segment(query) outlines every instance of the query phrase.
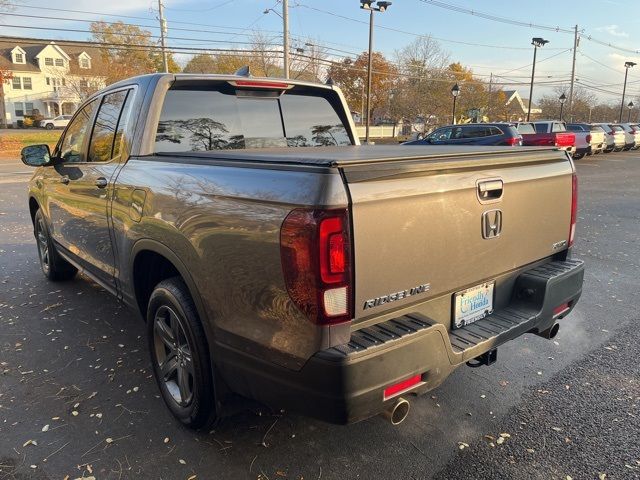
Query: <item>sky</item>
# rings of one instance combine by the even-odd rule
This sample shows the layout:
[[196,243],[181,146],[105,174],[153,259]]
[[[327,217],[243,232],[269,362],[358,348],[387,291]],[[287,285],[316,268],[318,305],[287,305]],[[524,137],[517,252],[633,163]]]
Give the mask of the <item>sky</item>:
[[[374,48],[393,60],[395,52],[422,35],[429,35],[438,40],[451,59],[471,68],[477,77],[487,79],[493,74],[495,83],[507,90],[517,89],[523,97],[528,97],[533,51],[531,37],[543,37],[550,42],[538,51],[534,100],[543,95],[553,93],[558,86],[568,89],[572,60],[573,34],[565,31],[578,25],[581,36],[576,62],[577,85],[583,85],[602,102],[619,101],[624,79],[624,61],[636,61],[639,66],[630,70],[627,96],[640,102],[640,47],[640,20],[629,2],[609,0],[585,0],[581,2],[501,0],[482,1],[456,0],[395,0],[386,12],[375,15],[375,31]],[[164,0],[170,46],[204,48],[242,48],[253,30],[263,30],[273,36],[282,31],[282,19],[273,12],[263,13],[267,8],[281,12],[282,4],[276,0]],[[153,34],[157,36],[157,0],[112,0],[104,3],[88,0],[8,0],[16,3],[10,15],[0,15],[0,34],[53,39],[88,39],[88,23],[77,20],[118,20],[150,26]],[[332,48],[328,52],[338,58],[366,51],[368,44],[368,13],[359,8],[360,0],[289,0],[292,47],[304,47],[305,39]],[[527,24],[515,25],[456,11],[455,6]],[[93,13],[54,12],[45,7],[88,11]],[[20,17],[14,14],[44,16],[48,19]],[[175,28],[209,30],[205,32],[179,31]],[[559,32],[540,27],[557,27]],[[39,27],[29,29],[9,25]],[[141,18],[121,18],[117,16],[133,16]],[[454,10],[435,4],[453,6]]]

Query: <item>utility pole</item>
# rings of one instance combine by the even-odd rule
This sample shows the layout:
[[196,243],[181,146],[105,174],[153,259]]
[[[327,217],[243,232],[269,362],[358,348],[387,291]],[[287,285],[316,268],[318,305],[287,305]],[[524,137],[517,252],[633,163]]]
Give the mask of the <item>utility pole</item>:
[[289,36],[289,26],[288,11],[289,9],[288,4],[288,0],[282,0],[282,8],[283,30],[284,69],[284,78],[288,79],[290,77]]
[[164,73],[169,73],[167,52],[166,49],[165,36],[167,32],[167,26],[166,21],[164,18],[164,6],[162,0],[158,0],[159,16],[160,28],[161,42],[161,46],[163,58]]
[[573,100],[574,88],[575,76],[576,60],[577,50],[579,43],[578,29],[578,25],[576,25],[574,31],[574,42],[573,53],[572,68],[570,88],[568,101],[569,113],[569,121],[573,121]]
[[492,108],[493,100],[492,93],[493,79],[493,75],[491,71],[490,73],[490,77],[488,91],[489,98],[488,99],[488,107],[487,116],[489,117],[489,121],[491,121],[493,117],[492,116]]

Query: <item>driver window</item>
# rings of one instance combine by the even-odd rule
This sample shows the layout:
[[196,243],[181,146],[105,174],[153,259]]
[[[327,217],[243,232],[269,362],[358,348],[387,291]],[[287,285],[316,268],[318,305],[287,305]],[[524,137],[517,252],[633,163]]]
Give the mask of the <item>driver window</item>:
[[432,134],[434,140],[439,141],[448,140],[451,136],[452,129],[450,128],[444,128],[439,130],[438,130]]
[[98,102],[94,100],[81,109],[69,125],[61,141],[58,156],[65,162],[74,163],[78,163],[86,161],[86,156],[83,150],[86,137],[89,131],[94,109]]

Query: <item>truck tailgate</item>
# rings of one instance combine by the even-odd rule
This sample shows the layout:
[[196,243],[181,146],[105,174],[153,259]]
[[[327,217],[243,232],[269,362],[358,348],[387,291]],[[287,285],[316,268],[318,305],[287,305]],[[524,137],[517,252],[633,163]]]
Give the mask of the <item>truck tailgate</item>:
[[[544,258],[566,248],[570,227],[573,166],[566,154],[556,150],[519,150],[467,156],[364,162],[340,165],[352,202],[352,210],[355,274],[355,323],[434,297],[457,292],[493,279],[497,276]],[[496,211],[502,216],[500,228],[495,231]]]

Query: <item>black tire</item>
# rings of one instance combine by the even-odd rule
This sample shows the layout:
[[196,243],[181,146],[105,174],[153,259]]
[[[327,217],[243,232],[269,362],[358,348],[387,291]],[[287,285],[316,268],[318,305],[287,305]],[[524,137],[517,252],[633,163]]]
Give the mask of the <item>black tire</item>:
[[45,125],[45,129],[50,130],[54,129],[54,125],[50,123],[48,123]]
[[42,211],[38,209],[34,217],[34,234],[36,241],[41,268],[45,276],[52,281],[64,281],[72,279],[77,273],[77,268],[72,265],[60,256],[57,252],[50,236],[46,221]]
[[574,160],[578,160],[582,159],[585,155],[584,153],[579,153],[581,154],[574,154],[573,157]]
[[160,282],[153,291],[147,308],[147,334],[154,375],[164,401],[171,412],[180,422],[193,429],[210,427],[216,420],[216,414],[213,377],[208,346],[205,333],[188,289],[181,278],[175,277]]

